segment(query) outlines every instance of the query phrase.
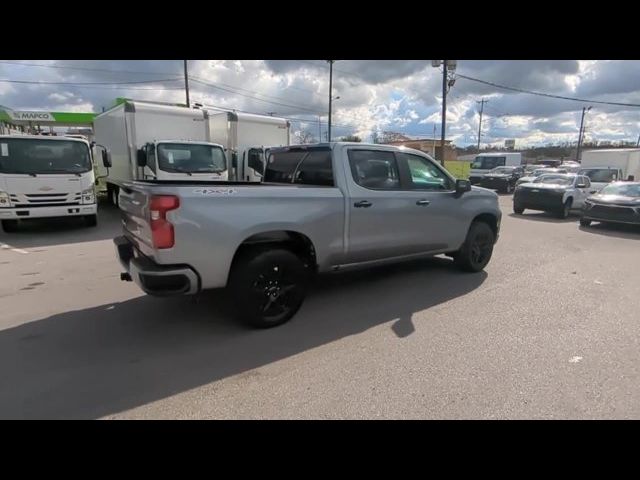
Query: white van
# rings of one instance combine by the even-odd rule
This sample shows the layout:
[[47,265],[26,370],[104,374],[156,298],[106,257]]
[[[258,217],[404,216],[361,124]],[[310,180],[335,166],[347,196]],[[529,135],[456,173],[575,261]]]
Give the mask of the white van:
[[471,164],[470,177],[470,182],[473,184],[477,184],[480,182],[482,175],[497,167],[504,166],[520,166],[522,163],[522,155],[518,152],[498,152],[494,153],[487,153],[479,154]]

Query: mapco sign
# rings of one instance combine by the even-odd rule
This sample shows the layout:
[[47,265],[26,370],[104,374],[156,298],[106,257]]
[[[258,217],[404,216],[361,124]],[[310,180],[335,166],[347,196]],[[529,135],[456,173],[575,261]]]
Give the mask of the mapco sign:
[[34,111],[14,111],[8,110],[7,112],[9,116],[12,120],[21,121],[31,121],[35,122],[42,121],[55,121],[54,116],[50,112]]

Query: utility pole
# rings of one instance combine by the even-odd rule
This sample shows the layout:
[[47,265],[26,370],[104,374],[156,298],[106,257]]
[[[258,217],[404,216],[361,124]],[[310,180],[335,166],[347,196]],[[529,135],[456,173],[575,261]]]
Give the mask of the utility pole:
[[433,152],[433,157],[435,160],[436,154],[435,146],[436,140],[436,125],[434,122],[433,127],[433,139],[432,146],[433,144],[433,149],[432,154]]
[[188,78],[188,71],[187,60],[184,60],[184,73],[185,83],[186,103],[187,107],[190,107],[189,89]]
[[331,135],[332,113],[332,76],[333,66],[334,60],[326,60],[329,64],[330,69],[329,90],[329,100],[328,123],[328,128],[327,141],[330,142],[331,140]]
[[640,147],[640,136],[639,134],[638,139],[636,145],[637,148]]
[[440,161],[442,166],[444,166],[445,150],[445,139],[446,117],[446,106],[447,84],[447,60],[444,60],[443,63],[442,94],[443,95],[442,104],[442,112],[441,141],[441,156]]
[[322,116],[318,115],[318,141],[320,144],[321,140],[321,117]]
[[481,105],[480,111],[479,114],[480,115],[479,120],[478,143],[478,147],[477,145],[478,154],[480,152],[481,134],[482,122],[483,110],[484,104],[488,102],[488,101],[483,98],[480,102],[476,101],[476,103],[480,103]]
[[593,107],[589,106],[588,108],[583,106],[582,113],[580,127],[579,136],[576,155],[576,161],[580,162],[581,156],[581,149],[583,138],[583,131],[585,114]]

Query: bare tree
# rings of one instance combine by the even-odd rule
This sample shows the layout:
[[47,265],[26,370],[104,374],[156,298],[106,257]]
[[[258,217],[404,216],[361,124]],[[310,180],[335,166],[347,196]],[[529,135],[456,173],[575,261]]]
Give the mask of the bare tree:
[[295,133],[295,135],[297,139],[299,144],[305,144],[316,143],[316,139],[315,138],[311,132],[307,130],[301,130]]

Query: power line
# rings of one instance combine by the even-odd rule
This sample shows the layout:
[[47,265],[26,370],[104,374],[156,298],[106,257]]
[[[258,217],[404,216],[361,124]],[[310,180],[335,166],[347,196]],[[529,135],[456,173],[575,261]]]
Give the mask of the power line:
[[18,80],[0,79],[0,82],[10,83],[27,84],[58,85],[78,86],[101,85],[119,85],[142,84],[148,84],[168,82],[174,82],[180,80],[179,78],[177,79],[161,79],[151,80],[119,82],[62,82],[40,81]]
[[574,101],[585,103],[594,103],[606,105],[635,107],[640,107],[640,104],[600,101],[570,97],[560,95],[550,94],[513,87],[503,85],[463,75],[458,73],[456,76],[464,79],[507,90],[550,98]]
[[262,99],[254,96],[231,90],[227,88],[217,85],[195,78],[191,76],[190,78],[195,82],[214,88],[229,92],[234,94],[239,95],[259,101],[276,105],[278,105],[296,109],[308,111],[316,114],[325,113],[323,112],[319,112],[302,106],[289,104],[267,100]]
[[179,75],[179,72],[151,72],[124,70],[119,70],[96,68],[80,67],[76,67],[61,65],[48,65],[33,63],[29,63],[6,61],[0,61],[1,64],[6,64],[22,66],[28,66],[58,69],[65,69],[83,71],[108,72],[109,73],[131,73],[136,74],[159,75]]

